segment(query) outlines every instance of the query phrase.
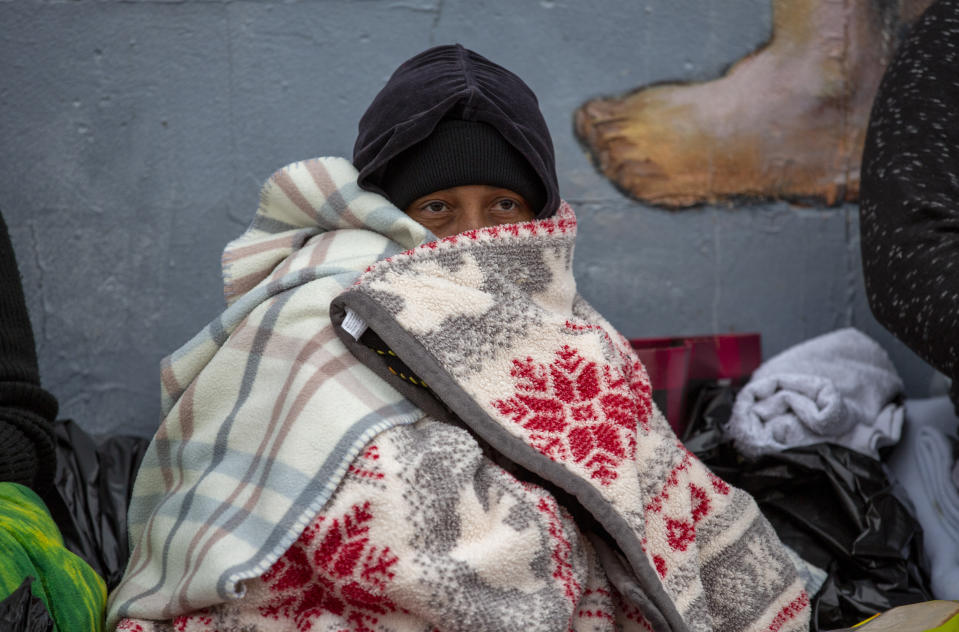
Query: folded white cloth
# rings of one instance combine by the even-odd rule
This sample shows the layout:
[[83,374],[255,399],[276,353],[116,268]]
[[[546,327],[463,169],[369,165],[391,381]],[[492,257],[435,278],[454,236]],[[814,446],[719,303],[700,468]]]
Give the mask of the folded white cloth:
[[903,422],[902,397],[903,383],[887,354],[875,341],[853,328],[844,328],[815,338],[788,349],[762,364],[737,397],[726,431],[736,442],[738,450],[752,456],[825,441],[845,446],[878,459],[878,448],[898,442]]
[[959,599],[959,493],[950,481],[950,473],[954,460],[952,447],[959,421],[947,396],[925,400],[906,400],[906,420],[901,442],[892,453],[887,463],[891,476],[905,491],[923,530],[923,546],[930,565],[930,582],[933,596],[938,599]]

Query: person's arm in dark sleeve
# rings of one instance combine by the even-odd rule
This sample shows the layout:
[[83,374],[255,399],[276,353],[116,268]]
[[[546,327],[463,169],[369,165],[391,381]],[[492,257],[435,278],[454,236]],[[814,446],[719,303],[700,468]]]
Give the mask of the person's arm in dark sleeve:
[[40,493],[52,484],[56,469],[55,441],[51,424],[56,416],[58,408],[56,399],[40,386],[39,374],[34,337],[25,302],[21,279],[5,221],[0,213],[0,481],[18,482]]
[[878,321],[930,364],[953,379],[953,401],[959,403],[959,207],[959,0],[939,0],[919,19],[886,70],[873,107],[863,157],[860,197],[861,250],[866,291],[871,309]]

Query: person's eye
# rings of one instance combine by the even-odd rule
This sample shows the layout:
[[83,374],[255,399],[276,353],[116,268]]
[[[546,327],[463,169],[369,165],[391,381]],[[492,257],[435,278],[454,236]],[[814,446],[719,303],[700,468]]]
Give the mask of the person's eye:
[[516,201],[509,198],[504,198],[497,201],[496,205],[496,209],[502,211],[511,212],[519,210],[519,205]]
[[448,209],[448,205],[444,202],[440,201],[430,201],[420,207],[423,211],[431,213],[441,213]]

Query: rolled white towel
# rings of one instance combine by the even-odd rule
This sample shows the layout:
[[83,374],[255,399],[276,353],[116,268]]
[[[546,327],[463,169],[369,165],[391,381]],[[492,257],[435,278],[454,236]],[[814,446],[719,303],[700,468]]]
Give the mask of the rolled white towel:
[[786,350],[762,364],[738,395],[726,431],[735,441],[740,452],[752,456],[825,441],[842,445],[877,458],[880,447],[899,441],[903,417],[901,402],[903,384],[885,351],[872,339],[853,328],[845,328],[810,340]]

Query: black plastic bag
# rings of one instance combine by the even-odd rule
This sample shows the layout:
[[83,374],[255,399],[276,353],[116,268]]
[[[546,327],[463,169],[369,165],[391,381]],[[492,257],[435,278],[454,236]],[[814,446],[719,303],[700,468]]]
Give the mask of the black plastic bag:
[[738,387],[733,385],[732,380],[721,380],[701,385],[690,405],[689,423],[682,438],[683,443],[702,460],[714,454],[717,447],[727,442],[722,429],[730,418]]
[[32,594],[31,587],[34,578],[28,576],[13,593],[0,602],[0,630],[7,632],[53,632],[55,627],[54,622],[42,600]]
[[147,438],[132,436],[93,437],[72,420],[55,422],[54,427],[57,443],[57,469],[54,489],[44,495],[44,500],[63,537],[66,548],[83,558],[103,578],[109,592],[119,583],[129,557],[127,530],[127,510],[136,474],[149,441]]
[[686,445],[720,477],[751,494],[782,540],[808,562],[827,571],[827,579],[816,595],[812,596],[813,618],[810,629],[817,631],[853,625],[874,614],[898,606],[932,599],[928,583],[928,564],[923,554],[921,526],[894,494],[880,461],[838,445],[822,443],[764,456],[757,460],[746,460],[722,436],[721,428],[728,420],[735,394],[732,388],[718,384],[703,392],[696,406],[698,416],[686,438]]

